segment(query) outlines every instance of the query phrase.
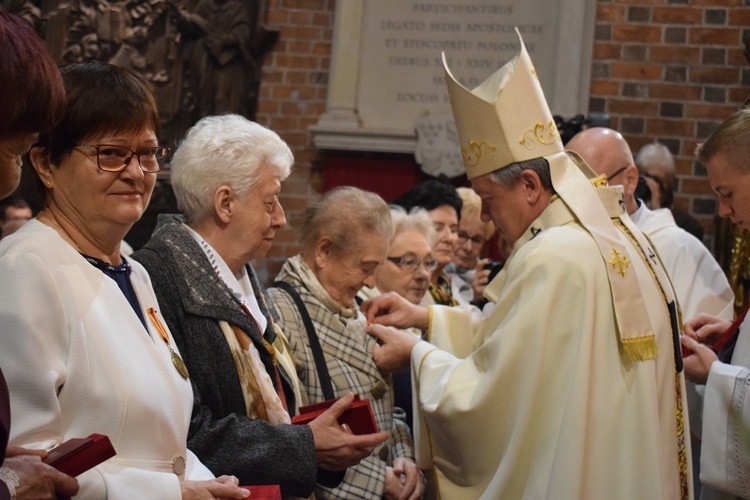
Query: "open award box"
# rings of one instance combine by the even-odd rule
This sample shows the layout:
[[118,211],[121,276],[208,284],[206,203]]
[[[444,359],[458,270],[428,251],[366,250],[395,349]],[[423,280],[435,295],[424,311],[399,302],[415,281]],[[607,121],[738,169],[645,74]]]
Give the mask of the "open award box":
[[[378,429],[369,399],[362,399],[356,394],[355,399],[338,419],[340,425],[346,424],[351,430],[353,434],[360,435],[378,432]],[[293,424],[303,425],[307,424],[319,416],[335,403],[339,399],[333,399],[322,402],[300,407],[299,414],[291,419]]]

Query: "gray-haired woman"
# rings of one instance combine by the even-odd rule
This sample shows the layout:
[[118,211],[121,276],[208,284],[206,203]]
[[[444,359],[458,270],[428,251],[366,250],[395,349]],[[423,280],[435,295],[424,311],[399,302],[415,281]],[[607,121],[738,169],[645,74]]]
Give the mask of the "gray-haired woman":
[[420,303],[428,289],[431,273],[437,266],[437,262],[432,253],[437,237],[432,221],[425,210],[417,208],[408,213],[400,206],[391,206],[392,232],[385,261],[375,272],[375,287],[363,287],[357,295],[365,300],[387,292],[394,291],[416,305]]
[[[375,269],[384,262],[391,231],[391,218],[387,204],[377,195],[351,187],[342,187],[331,191],[305,211],[301,227],[303,249],[301,253],[287,260],[276,279],[291,285],[304,304],[305,311],[300,310],[288,291],[277,288],[269,291],[280,317],[281,325],[288,333],[301,385],[301,396],[304,403],[317,403],[326,399],[324,386],[318,373],[321,368],[327,371],[335,397],[341,397],[351,391],[371,400],[378,428],[391,431],[391,438],[357,466],[349,468],[342,484],[335,488],[316,487],[316,498],[420,498],[424,489],[423,477],[413,460],[413,444],[406,423],[394,417],[391,377],[377,369],[371,356],[375,341],[365,333],[366,322],[354,298],[363,285],[375,286]],[[322,350],[325,367],[316,366],[303,318],[304,313],[309,315]]]
[[[402,296],[412,303],[417,305],[421,303],[430,284],[430,274],[438,266],[432,252],[438,238],[438,234],[429,215],[424,209],[415,208],[407,213],[405,209],[399,206],[392,205],[390,209],[393,231],[389,244],[385,262],[376,269],[375,276],[376,288],[365,287],[360,290],[358,296],[366,301],[383,293],[394,292]],[[411,378],[410,370],[392,374],[395,405],[405,411],[405,421],[412,430],[413,416]],[[421,332],[417,329],[412,329],[416,336],[420,336]]]
[[193,384],[193,407],[187,446],[212,470],[231,472],[244,484],[279,484],[284,496],[308,496],[323,476],[337,485],[347,467],[358,462],[387,437],[385,433],[356,437],[340,428],[333,412],[344,410],[345,402],[306,425],[289,425],[300,400],[293,361],[287,351],[283,332],[274,326],[272,306],[249,261],[266,255],[277,231],[287,223],[278,198],[283,180],[290,174],[293,158],[291,150],[276,133],[239,115],[205,116],[189,131],[172,160],[172,182],[182,216],[163,215],[148,245],[133,255],[150,273],[163,315],[187,364]]

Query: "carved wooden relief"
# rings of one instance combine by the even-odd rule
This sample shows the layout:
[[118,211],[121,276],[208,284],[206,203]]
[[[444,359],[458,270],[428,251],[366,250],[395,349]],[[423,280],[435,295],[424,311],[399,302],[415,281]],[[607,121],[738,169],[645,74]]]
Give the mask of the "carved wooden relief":
[[60,65],[91,60],[99,60],[129,68],[143,75],[153,86],[164,125],[163,141],[174,145],[189,127],[203,116],[231,112],[253,118],[256,111],[262,56],[275,42],[278,32],[266,30],[263,25],[266,15],[266,1],[248,0],[1,0],[8,10],[26,19],[45,40],[53,56]]
[[[267,30],[263,25],[266,15],[266,1],[256,0],[0,0],[5,8],[25,19],[43,38],[56,61],[62,66],[70,63],[98,60],[129,68],[143,75],[153,87],[163,123],[161,142],[174,147],[193,124],[203,116],[214,114],[237,113],[252,119],[255,115],[260,81],[262,55],[272,47],[279,32]],[[167,171],[157,174],[157,183],[148,210],[125,238],[136,250],[148,240],[155,225],[157,213],[178,211]],[[26,198],[37,211],[42,203],[33,186],[33,173],[29,168],[16,194]]]

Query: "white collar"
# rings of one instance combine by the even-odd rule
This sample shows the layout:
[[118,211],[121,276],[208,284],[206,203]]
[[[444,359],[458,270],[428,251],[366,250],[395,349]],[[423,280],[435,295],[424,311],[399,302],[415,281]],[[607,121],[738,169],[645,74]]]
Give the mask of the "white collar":
[[649,210],[646,206],[646,203],[640,199],[636,199],[638,205],[638,209],[632,214],[630,216],[631,219],[636,226],[641,227],[641,223],[642,219]]
[[245,267],[242,267],[237,275],[233,274],[224,260],[214,248],[199,234],[187,225],[183,223],[183,225],[198,244],[209,260],[215,272],[230,290],[235,298],[246,307],[260,328],[261,335],[265,332],[267,325],[267,320],[261,310],[254,292],[249,276]]

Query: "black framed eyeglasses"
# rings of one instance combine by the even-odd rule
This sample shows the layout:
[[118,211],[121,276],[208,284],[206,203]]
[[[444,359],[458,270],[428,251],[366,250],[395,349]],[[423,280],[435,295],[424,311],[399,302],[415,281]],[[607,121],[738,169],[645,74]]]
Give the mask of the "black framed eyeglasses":
[[609,181],[613,179],[625,171],[630,165],[624,165],[626,166],[622,167],[616,171],[611,175],[607,176],[607,181]]
[[430,272],[436,268],[438,262],[433,258],[428,258],[421,260],[414,256],[408,256],[396,257],[387,257],[387,259],[403,269],[412,272],[419,270],[420,265],[424,267],[426,271]]
[[484,244],[486,240],[481,236],[477,235],[470,237],[466,232],[459,230],[457,236],[459,244],[464,244],[467,240],[471,241],[471,242],[474,247],[480,247]]
[[170,149],[162,146],[147,148],[137,152],[127,147],[116,145],[109,145],[105,144],[97,145],[92,145],[81,144],[74,146],[96,149],[97,165],[99,169],[108,172],[119,172],[125,169],[129,164],[133,156],[137,157],[139,166],[144,173],[155,173],[159,171],[163,168],[167,161]]

